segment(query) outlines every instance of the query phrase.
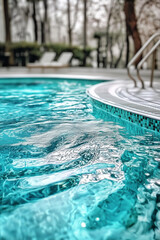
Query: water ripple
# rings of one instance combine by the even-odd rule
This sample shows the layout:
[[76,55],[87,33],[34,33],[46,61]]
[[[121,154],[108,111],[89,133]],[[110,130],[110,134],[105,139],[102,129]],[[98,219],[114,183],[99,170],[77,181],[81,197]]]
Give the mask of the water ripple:
[[86,89],[96,82],[87,81],[45,80],[24,80],[6,80],[0,82],[1,101],[0,112],[0,221],[0,238],[5,240],[52,239],[60,240],[65,239],[109,240],[114,239],[130,240],[134,239],[141,240],[160,239],[160,156],[160,135],[134,128],[131,123],[117,121],[114,117],[109,115],[105,117],[105,121],[95,118],[96,114],[92,116],[92,109],[88,98],[85,93]]

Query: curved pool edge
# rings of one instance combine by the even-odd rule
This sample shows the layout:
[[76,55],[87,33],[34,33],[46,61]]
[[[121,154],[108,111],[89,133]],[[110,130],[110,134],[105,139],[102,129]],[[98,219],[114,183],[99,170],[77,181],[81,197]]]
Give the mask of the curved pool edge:
[[[117,92],[118,91],[123,88],[125,89],[134,89],[130,81],[117,80],[106,77],[83,75],[58,74],[11,74],[13,75],[1,74],[0,79],[22,79],[20,78],[27,79],[39,79],[43,80],[47,79],[58,80],[64,79],[67,80],[98,81],[102,82],[95,85],[88,89],[87,93],[91,99],[93,105],[97,107],[105,113],[105,112],[117,117],[120,119],[129,121],[141,127],[143,127],[159,133],[160,131],[160,103],[157,108],[151,107],[146,106],[144,102],[141,103],[137,102],[137,103],[129,101],[120,97]],[[97,88],[99,88],[104,91],[97,92]],[[125,95],[125,97],[129,98],[129,95]],[[140,108],[139,110],[139,106],[141,106]]]
[[36,78],[41,79],[56,79],[60,80],[63,79],[70,80],[68,79],[75,80],[82,80],[105,81],[109,81],[114,80],[114,79],[102,76],[99,76],[83,75],[65,74],[33,74],[15,74],[15,73],[11,75],[7,74],[1,74],[0,76],[0,80],[3,79],[22,79],[20,78],[29,79],[31,78],[38,79]]
[[[97,108],[103,112],[102,116],[109,114],[122,120],[126,120],[138,126],[160,133],[160,104],[154,104],[154,102],[150,102],[143,99],[136,95],[136,90],[138,93],[142,90],[134,89],[131,83],[127,81],[112,81],[112,82],[96,84],[87,90],[87,95],[90,97],[92,105]],[[129,91],[134,94],[129,95]],[[152,91],[149,89],[148,94]]]

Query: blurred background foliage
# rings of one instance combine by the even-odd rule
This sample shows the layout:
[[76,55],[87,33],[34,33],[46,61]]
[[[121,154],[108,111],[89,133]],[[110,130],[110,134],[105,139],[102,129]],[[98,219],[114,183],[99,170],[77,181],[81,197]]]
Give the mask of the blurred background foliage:
[[131,58],[141,47],[144,43],[151,35],[160,30],[160,1],[158,0],[93,0],[0,0],[0,26],[2,30],[0,37],[0,65],[5,66],[9,65],[24,66],[29,62],[33,62],[39,59],[42,55],[44,51],[52,51],[56,52],[56,59],[64,52],[68,51],[73,53],[73,59],[78,60],[80,66],[106,67],[109,68],[126,67]]

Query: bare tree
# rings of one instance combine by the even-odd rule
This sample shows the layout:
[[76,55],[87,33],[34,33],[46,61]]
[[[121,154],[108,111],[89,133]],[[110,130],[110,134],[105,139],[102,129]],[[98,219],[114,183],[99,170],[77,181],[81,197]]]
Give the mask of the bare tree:
[[48,2],[47,0],[43,0],[44,16],[44,17],[41,21],[41,42],[43,43],[47,43],[45,42],[49,41],[50,37],[49,35],[50,35],[49,25],[48,18]]
[[10,4],[10,15],[12,23],[13,23],[16,30],[15,36],[17,37],[18,36],[20,40],[25,41],[26,41],[28,36],[30,39],[30,35],[27,31],[27,28],[30,15],[29,14],[29,5],[26,1],[26,4],[20,4],[21,2],[16,0],[12,0],[12,4]]
[[[58,0],[52,0],[53,5],[53,9],[54,23],[54,28],[58,29],[57,30],[58,40],[58,42],[61,42],[62,40],[62,26],[64,25],[63,21],[62,16],[65,14],[64,9],[60,9]],[[53,35],[54,37],[55,32]]]
[[107,18],[106,31],[106,65],[108,61],[108,51],[110,47],[110,51],[111,57],[113,57],[112,50],[111,45],[112,47],[112,39],[111,39],[109,34],[110,30],[110,24],[113,12],[114,7],[115,5],[115,1],[113,0],[109,6],[105,5],[103,5],[105,9]]
[[[155,32],[160,30],[160,1],[158,0],[153,0],[151,1],[147,0],[143,0],[138,4],[139,8],[137,6],[137,13],[138,11],[137,17],[138,15],[137,19],[139,27],[140,33],[145,41]],[[147,26],[147,28],[145,27],[143,26]]]
[[67,0],[67,10],[68,24],[68,37],[69,45],[72,45],[72,36],[71,21],[71,11],[70,7],[71,9],[70,4],[70,0]]
[[[129,60],[130,45],[129,38],[131,36],[133,40],[134,46],[134,51],[135,53],[141,48],[142,44],[140,36],[137,25],[137,20],[135,12],[135,0],[125,0],[124,3],[124,10],[126,22],[126,40],[127,44],[126,59],[126,66]],[[140,56],[137,60],[135,64],[137,65],[140,60],[142,56]]]
[[9,11],[8,0],[3,0],[4,11],[5,23],[5,35],[6,43],[12,42],[11,41],[11,35],[10,22]]
[[[48,1],[46,0],[44,0],[42,1],[43,5],[41,6],[39,6],[38,10],[38,14],[40,22],[41,30],[41,43],[43,44],[47,42],[48,38]],[[43,12],[43,14],[39,13],[41,12],[41,9]],[[44,8],[42,9],[40,8]]]
[[[121,61],[122,55],[124,48],[123,34],[124,22],[124,18],[122,12],[123,6],[122,1],[118,0],[114,0],[109,3],[111,4],[106,4],[106,3],[102,5],[105,11],[106,17],[106,40],[105,53],[106,57],[105,68],[108,64],[111,68],[113,67],[117,67],[120,61]],[[113,47],[114,49],[116,46],[116,54],[115,56],[115,51],[113,51]]]
[[37,0],[27,0],[32,3],[32,18],[34,26],[34,38],[35,42],[38,42],[38,30],[37,15]]
[[[68,24],[67,25],[68,39],[69,45],[72,45],[73,41],[73,31],[75,26],[77,22],[77,17],[79,4],[79,0],[76,0],[75,7],[73,3],[72,5],[70,0],[67,0],[67,20]],[[74,13],[73,19],[72,22],[74,23],[71,23],[71,14],[73,11]],[[74,8],[72,11],[73,6]]]
[[87,58],[86,54],[87,40],[87,0],[83,0],[84,5],[83,8],[83,15],[84,19],[82,20],[84,20],[83,25],[83,40],[84,54],[84,58],[83,65],[86,66],[86,56]]

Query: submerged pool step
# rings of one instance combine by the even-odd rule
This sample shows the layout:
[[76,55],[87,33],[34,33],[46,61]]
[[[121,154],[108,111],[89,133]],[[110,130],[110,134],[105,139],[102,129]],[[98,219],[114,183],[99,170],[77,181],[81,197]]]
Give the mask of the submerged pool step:
[[139,89],[132,86],[129,82],[125,81],[113,81],[115,82],[110,82],[98,84],[90,88],[87,92],[90,97],[91,97],[92,103],[95,106],[108,114],[109,113],[117,117],[131,122],[138,125],[138,126],[146,128],[160,133],[160,96],[159,85],[156,86],[156,90],[148,88],[144,90]]

